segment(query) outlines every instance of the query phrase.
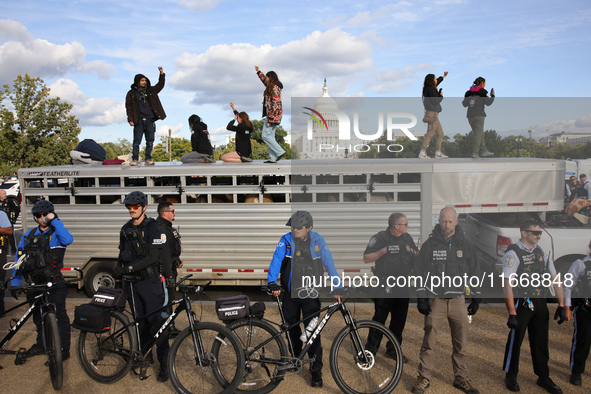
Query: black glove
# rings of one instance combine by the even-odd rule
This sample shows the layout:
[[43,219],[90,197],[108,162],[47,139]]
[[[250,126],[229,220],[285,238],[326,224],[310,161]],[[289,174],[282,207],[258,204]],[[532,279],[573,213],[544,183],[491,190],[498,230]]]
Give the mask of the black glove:
[[419,312],[424,315],[428,315],[431,311],[430,305],[429,303],[429,299],[423,298],[419,298],[421,299],[417,299],[417,307]]
[[280,286],[275,283],[271,283],[273,284],[269,284],[268,287],[270,292],[280,291],[282,290],[281,286]]
[[168,278],[166,278],[166,287],[169,288],[174,288],[176,286],[176,282],[175,282],[174,278],[170,277]]
[[127,268],[119,266],[116,266],[114,270],[115,271],[114,274],[117,279],[123,278],[122,277],[122,276],[129,273],[129,271]]
[[15,300],[18,300],[18,295],[19,291],[17,290],[11,290],[10,293],[13,298],[15,298]]
[[554,320],[558,320],[558,324],[560,325],[561,324],[566,320],[566,312],[565,307],[563,307],[559,306],[556,311],[554,316]]
[[516,329],[518,326],[518,322],[517,315],[510,315],[507,322],[507,326],[511,329]]
[[479,298],[472,298],[471,302],[468,307],[467,309],[468,313],[468,315],[475,315],[477,312],[479,308],[479,303],[480,305],[481,299]]

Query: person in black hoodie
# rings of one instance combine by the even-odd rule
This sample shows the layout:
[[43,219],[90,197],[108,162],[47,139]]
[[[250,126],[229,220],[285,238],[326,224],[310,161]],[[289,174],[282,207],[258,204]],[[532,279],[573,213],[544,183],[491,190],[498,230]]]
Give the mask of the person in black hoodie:
[[435,159],[444,159],[449,157],[444,155],[441,150],[443,135],[443,131],[437,115],[442,111],[441,102],[443,98],[442,93],[442,89],[436,90],[439,85],[448,74],[447,70],[443,76],[436,78],[434,74],[429,74],[425,77],[423,91],[422,90],[423,103],[425,111],[425,117],[430,116],[432,120],[428,122],[428,127],[419,156],[420,159],[428,159],[429,157],[426,152],[433,134],[436,134],[436,150]]
[[198,115],[192,114],[188,120],[192,133],[191,140],[192,152],[186,154],[181,157],[181,162],[186,163],[214,163],[213,157],[213,149],[209,137],[209,133],[207,129],[207,126]]
[[493,88],[491,91],[491,97],[488,97],[488,93],[486,89],[484,89],[485,83],[485,79],[482,77],[478,77],[473,83],[472,87],[466,92],[462,105],[467,108],[467,117],[473,133],[474,138],[472,158],[487,157],[493,156],[495,154],[488,151],[485,144],[484,133],[484,122],[486,115],[484,108],[485,106],[490,106],[494,101],[495,96]]
[[151,154],[155,137],[155,121],[159,119],[165,119],[166,115],[159,98],[158,94],[163,88],[165,84],[165,75],[162,67],[158,67],[160,73],[158,83],[152,87],[148,78],[141,74],[136,75],[130,89],[127,94],[125,105],[129,124],[134,128],[134,134],[131,166],[135,166],[139,165],[139,151],[144,133],[146,137],[145,162],[147,166],[155,164],[151,159]]
[[[235,144],[236,146],[236,151],[226,153],[220,158],[225,162],[233,162],[237,163],[242,162],[252,162],[252,158],[250,156],[252,151],[251,144],[251,135],[253,131],[253,127],[248,115],[246,112],[238,112],[235,108],[233,102],[230,102],[231,107],[235,115],[234,119],[229,122],[226,128],[227,130],[236,132]],[[239,125],[233,125],[236,120]]]

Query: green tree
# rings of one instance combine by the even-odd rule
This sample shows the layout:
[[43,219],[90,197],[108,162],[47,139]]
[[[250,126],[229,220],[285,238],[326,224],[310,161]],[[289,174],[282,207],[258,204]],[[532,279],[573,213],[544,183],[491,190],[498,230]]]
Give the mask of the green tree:
[[[185,138],[181,138],[173,137],[171,140],[171,144],[172,160],[179,160],[184,155],[192,151],[191,141]],[[163,146],[162,142],[154,145],[152,153],[152,160],[159,162],[167,162],[169,159],[169,154],[163,152]],[[145,156],[144,151],[145,149],[142,150],[142,155]]]
[[106,155],[106,160],[112,160],[119,156],[124,155],[131,154],[132,150],[132,143],[128,140],[123,138],[119,138],[115,144],[114,142],[98,143],[105,149]]
[[0,164],[0,172],[7,173],[15,173],[19,168],[26,167],[49,166],[66,164],[70,161],[69,152],[77,146],[77,137],[81,130],[78,119],[70,113],[72,105],[62,101],[58,98],[49,98],[49,91],[42,79],[20,74],[15,80],[12,90],[8,85],[4,85],[4,89],[0,94],[0,156],[3,160]]

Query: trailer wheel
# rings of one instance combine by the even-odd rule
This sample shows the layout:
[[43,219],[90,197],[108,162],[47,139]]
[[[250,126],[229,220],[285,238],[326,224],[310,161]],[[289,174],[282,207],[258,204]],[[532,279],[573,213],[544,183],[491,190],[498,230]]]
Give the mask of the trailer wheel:
[[116,283],[115,274],[115,266],[111,263],[101,262],[92,266],[85,275],[84,282],[84,290],[88,297],[92,297],[96,292],[100,286],[104,286],[112,288],[115,288]]

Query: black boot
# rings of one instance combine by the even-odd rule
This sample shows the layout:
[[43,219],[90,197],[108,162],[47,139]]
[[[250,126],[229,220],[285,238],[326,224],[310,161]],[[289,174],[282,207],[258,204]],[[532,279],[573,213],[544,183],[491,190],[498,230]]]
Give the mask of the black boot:
[[319,388],[323,387],[322,373],[320,368],[316,369],[310,369],[311,377],[311,386]]

